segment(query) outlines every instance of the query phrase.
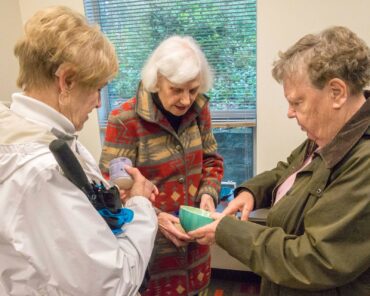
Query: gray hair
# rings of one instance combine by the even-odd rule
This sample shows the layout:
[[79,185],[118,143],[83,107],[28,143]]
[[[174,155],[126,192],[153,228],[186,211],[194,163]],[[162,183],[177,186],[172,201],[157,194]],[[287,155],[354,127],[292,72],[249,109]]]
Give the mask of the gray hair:
[[199,46],[193,38],[189,36],[180,37],[180,36],[174,35],[161,42],[148,59],[141,73],[142,82],[145,89],[151,92],[156,92],[158,76],[160,74],[173,83],[178,84],[182,84],[190,81],[200,75],[200,86],[199,91],[202,93],[206,92],[213,86],[213,72],[204,54]]
[[328,81],[334,78],[339,78],[347,83],[352,94],[360,93],[369,84],[370,78],[370,50],[366,43],[353,32],[347,28],[338,26],[327,29],[318,34],[309,34],[303,37],[286,51],[279,53],[279,60],[275,61],[272,73],[273,77],[280,83],[286,78],[306,72],[312,84],[319,89],[322,89]]

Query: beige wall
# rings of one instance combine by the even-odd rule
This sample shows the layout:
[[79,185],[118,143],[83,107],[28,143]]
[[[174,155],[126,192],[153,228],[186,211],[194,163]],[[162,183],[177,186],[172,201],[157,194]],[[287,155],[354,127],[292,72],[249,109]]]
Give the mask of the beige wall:
[[[270,73],[271,65],[279,50],[284,50],[304,34],[318,31],[330,25],[343,25],[347,26],[356,32],[370,44],[370,35],[367,30],[370,26],[370,19],[367,15],[369,7],[369,0],[257,0],[257,30],[258,34],[257,69],[257,123],[256,152],[256,171],[260,172],[274,166],[278,160],[284,159],[291,150],[305,138],[304,134],[297,128],[295,122],[286,118],[287,105],[283,96],[282,87],[273,80]],[[0,100],[7,100],[12,92],[16,90],[15,83],[18,67],[12,52],[15,41],[21,34],[21,24],[37,10],[46,6],[64,4],[83,13],[83,0],[0,0],[0,28],[2,44],[0,48],[0,76],[1,74]],[[79,137],[98,160],[101,146],[99,139],[97,116],[95,111]]]
[[38,10],[47,7],[57,5],[62,5],[67,6],[80,12],[80,13],[84,13],[83,2],[83,0],[18,0],[22,18],[23,22],[24,22],[30,17]]
[[271,78],[271,65],[276,57],[279,50],[285,50],[302,36],[308,33],[320,31],[328,26],[339,25],[347,26],[354,31],[370,45],[370,19],[368,15],[370,4],[369,0],[257,0],[257,39],[257,133],[256,152],[257,156],[256,168],[258,173],[275,166],[276,162],[281,159],[286,159],[291,150],[303,140],[305,136],[296,125],[295,120],[288,120],[286,116],[287,110],[287,104],[284,99],[282,87]]
[[1,42],[0,51],[0,102],[9,102],[11,98],[12,93],[18,90],[16,86],[16,79],[18,71],[18,64],[16,58],[14,57],[13,50],[14,46],[22,31],[21,19],[18,1],[10,0],[0,0],[0,38]]

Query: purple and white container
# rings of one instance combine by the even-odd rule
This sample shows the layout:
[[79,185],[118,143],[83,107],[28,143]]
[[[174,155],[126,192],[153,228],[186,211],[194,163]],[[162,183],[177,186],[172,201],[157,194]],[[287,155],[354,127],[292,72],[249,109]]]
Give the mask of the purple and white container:
[[124,168],[124,165],[132,166],[132,163],[130,159],[125,157],[119,157],[110,161],[109,166],[109,168],[110,180],[115,184],[121,189],[127,190],[131,188],[133,184],[133,180],[129,174],[128,174]]

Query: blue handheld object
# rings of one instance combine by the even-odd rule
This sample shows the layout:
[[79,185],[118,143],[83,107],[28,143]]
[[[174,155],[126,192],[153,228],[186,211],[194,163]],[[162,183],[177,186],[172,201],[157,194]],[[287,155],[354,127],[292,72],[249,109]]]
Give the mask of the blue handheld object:
[[49,147],[54,156],[66,177],[83,192],[85,193],[91,203],[104,219],[116,236],[124,231],[121,228],[124,224],[132,221],[134,213],[130,210],[122,207],[119,190],[115,185],[107,189],[106,189],[103,183],[98,184],[94,181],[89,183],[88,179],[79,162],[73,152],[65,141],[60,139],[56,139],[50,143]]
[[134,212],[130,209],[126,208],[119,209],[116,213],[112,213],[109,209],[105,208],[98,210],[100,214],[107,222],[111,229],[114,234],[117,235],[121,234],[123,232],[122,227],[123,225],[132,221],[134,216]]

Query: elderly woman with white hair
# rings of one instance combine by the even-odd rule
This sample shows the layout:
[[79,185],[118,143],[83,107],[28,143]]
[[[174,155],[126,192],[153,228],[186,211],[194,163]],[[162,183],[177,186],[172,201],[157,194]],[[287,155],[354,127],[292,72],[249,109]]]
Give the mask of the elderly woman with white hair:
[[142,79],[135,97],[125,102],[110,114],[100,164],[102,171],[108,176],[110,159],[123,156],[128,157],[144,176],[153,182],[159,188],[159,194],[154,202],[158,215],[159,229],[149,271],[151,278],[144,295],[195,295],[209,284],[210,276],[210,259],[209,248],[190,241],[190,237],[179,227],[179,220],[176,216],[181,205],[198,206],[203,209],[214,211],[217,204],[221,180],[223,176],[223,159],[217,152],[217,144],[212,131],[209,104],[209,98],[203,94],[211,88],[213,80],[212,71],[202,51],[193,38],[189,37],[172,36],[161,43],[152,53],[142,71]]

